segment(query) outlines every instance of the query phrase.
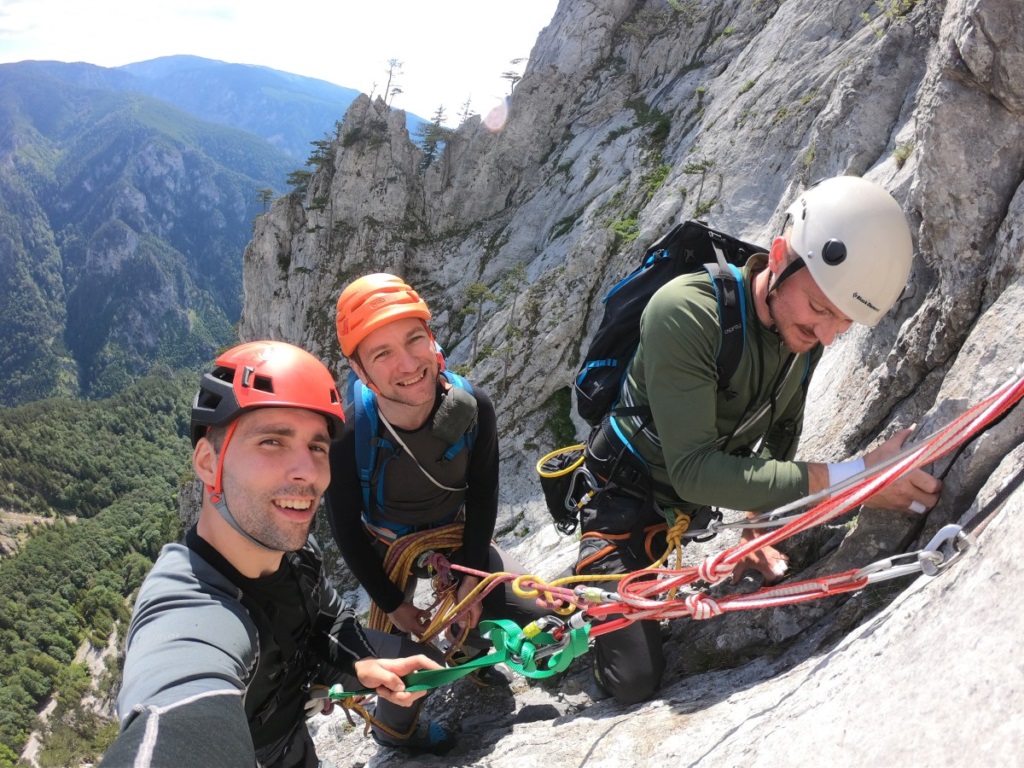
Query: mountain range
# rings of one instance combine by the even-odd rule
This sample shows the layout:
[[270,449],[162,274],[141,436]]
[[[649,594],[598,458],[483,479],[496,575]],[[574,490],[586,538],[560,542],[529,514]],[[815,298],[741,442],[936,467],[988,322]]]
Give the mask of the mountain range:
[[[188,56],[172,56],[110,69],[80,63],[28,62],[0,65],[0,320],[0,405],[15,405],[55,395],[101,397],[118,391],[159,363],[183,368],[208,359],[215,349],[230,342],[240,313],[242,252],[255,217],[273,197],[288,191],[289,177],[310,154],[310,141],[334,134],[357,91],[262,67],[226,63]],[[410,115],[413,127],[423,121]]]

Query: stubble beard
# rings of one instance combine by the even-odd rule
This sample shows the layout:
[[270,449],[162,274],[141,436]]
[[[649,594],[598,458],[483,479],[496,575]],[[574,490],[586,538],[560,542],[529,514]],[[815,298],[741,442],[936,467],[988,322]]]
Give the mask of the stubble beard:
[[423,406],[428,402],[432,403],[435,396],[435,389],[437,380],[440,373],[440,365],[427,365],[427,370],[425,378],[427,382],[431,382],[432,386],[428,388],[428,393],[427,398],[424,402],[420,402],[408,397],[405,397],[400,386],[396,384],[389,386],[387,394],[378,386],[379,395],[378,396],[395,404],[413,408],[418,408]]
[[277,518],[271,513],[253,512],[253,510],[265,510],[273,507],[272,498],[296,496],[317,496],[314,489],[293,487],[272,496],[257,496],[236,488],[230,489],[225,481],[225,500],[232,515],[240,527],[264,546],[274,551],[287,552],[296,551],[304,546],[315,524],[316,514],[315,510],[308,523],[289,522],[281,518]]
[[783,310],[781,319],[776,311],[776,301],[779,295],[778,291],[768,294],[766,302],[773,324],[773,330],[780,338],[787,351],[796,354],[802,354],[812,350],[817,341],[808,341],[802,337],[797,329],[797,324],[787,319]]

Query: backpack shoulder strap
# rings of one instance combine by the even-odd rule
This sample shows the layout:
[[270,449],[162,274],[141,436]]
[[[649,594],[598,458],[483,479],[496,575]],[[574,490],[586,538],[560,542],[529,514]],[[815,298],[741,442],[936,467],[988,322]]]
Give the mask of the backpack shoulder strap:
[[442,374],[448,382],[454,386],[457,386],[466,391],[470,394],[474,394],[474,390],[472,384],[465,378],[451,370],[445,369]]
[[718,383],[718,390],[730,397],[736,395],[731,389],[731,378],[737,370],[745,348],[746,318],[746,298],[742,276],[738,268],[731,264],[713,263],[703,265],[711,277],[717,301],[722,335],[716,360]]
[[[478,420],[474,419],[471,428],[466,432],[452,445],[446,451],[443,459],[450,462],[464,447],[472,451],[478,431]],[[452,371],[446,369],[441,373],[451,385],[459,387],[475,397],[473,386],[467,379]]]
[[379,419],[375,392],[357,380],[354,385],[353,400],[355,424],[355,450],[358,473],[362,490],[364,515],[369,516],[375,502],[378,506],[383,504],[383,490],[378,488],[377,499],[371,499],[371,482],[375,467],[378,449],[380,442],[378,437]]

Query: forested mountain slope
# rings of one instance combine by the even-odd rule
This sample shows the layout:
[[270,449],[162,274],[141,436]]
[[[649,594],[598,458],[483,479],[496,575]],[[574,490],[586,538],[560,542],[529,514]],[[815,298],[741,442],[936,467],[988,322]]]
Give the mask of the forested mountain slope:
[[260,207],[258,191],[267,187],[283,191],[294,162],[251,134],[207,123],[147,96],[74,85],[46,74],[55,64],[0,64],[0,298],[0,404],[14,405],[54,395],[101,397],[118,391],[158,362],[177,367],[205,361],[216,348],[230,341],[241,308],[240,256]]

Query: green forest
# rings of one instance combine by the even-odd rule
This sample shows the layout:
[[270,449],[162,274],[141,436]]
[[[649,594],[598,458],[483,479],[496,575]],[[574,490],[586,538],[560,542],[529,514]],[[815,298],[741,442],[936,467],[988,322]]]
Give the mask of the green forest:
[[[129,618],[132,597],[164,543],[180,536],[177,492],[191,476],[187,410],[197,379],[194,373],[163,371],[144,378],[120,394],[102,401],[44,400],[0,412],[0,509],[50,518],[36,525],[16,553],[0,561],[0,768],[15,766],[40,709],[55,692],[58,702],[42,741],[41,766],[67,766],[98,757],[116,733],[116,724],[103,722],[80,701],[93,682],[84,664],[75,662],[76,652],[85,639],[105,647],[116,622]],[[115,664],[100,681],[101,693],[107,693],[119,676]]]

